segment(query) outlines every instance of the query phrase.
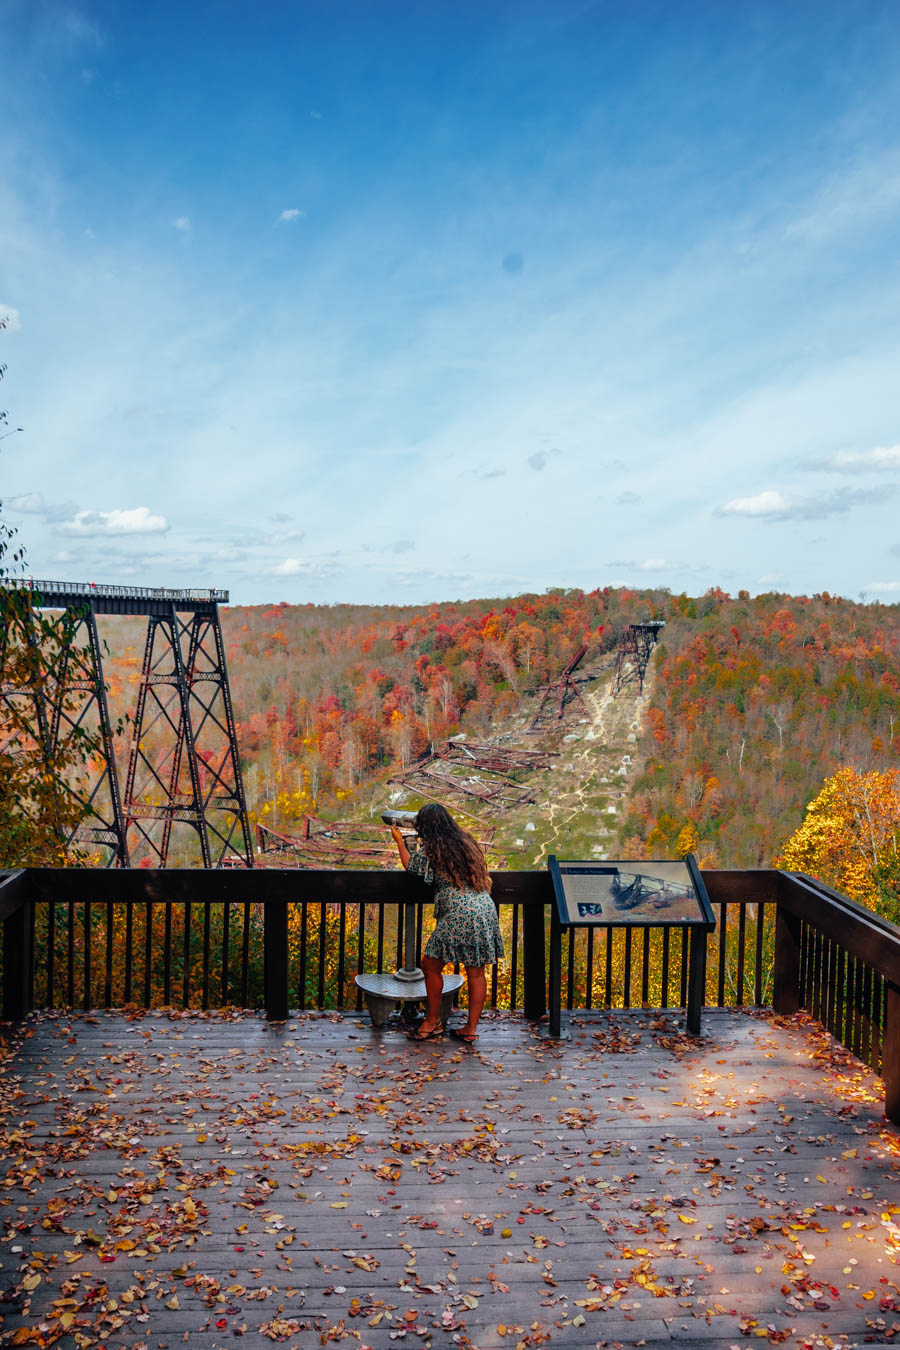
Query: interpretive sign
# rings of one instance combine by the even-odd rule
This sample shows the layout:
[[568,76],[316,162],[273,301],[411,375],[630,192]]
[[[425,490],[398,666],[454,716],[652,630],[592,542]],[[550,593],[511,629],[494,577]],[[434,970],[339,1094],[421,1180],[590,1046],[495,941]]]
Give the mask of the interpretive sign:
[[714,919],[703,882],[692,855],[682,860],[643,860],[563,861],[551,856],[549,866],[559,920],[562,925],[680,925],[697,923],[714,926]]
[[[550,1035],[560,1036],[562,971],[562,930],[583,927],[645,929],[644,944],[649,940],[648,928],[680,928],[687,949],[687,1030],[692,1034],[699,1035],[701,1011],[705,995],[706,946],[707,933],[715,928],[715,920],[703,880],[693,854],[679,860],[602,860],[562,861],[551,855],[547,861],[555,900],[551,914],[549,1000]],[[631,943],[631,932],[626,933],[626,942]],[[609,931],[606,942],[613,941]]]

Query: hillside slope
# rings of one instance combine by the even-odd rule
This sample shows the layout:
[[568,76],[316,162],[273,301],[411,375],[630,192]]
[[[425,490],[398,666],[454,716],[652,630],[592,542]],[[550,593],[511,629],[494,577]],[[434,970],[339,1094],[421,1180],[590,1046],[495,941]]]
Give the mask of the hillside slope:
[[[554,720],[537,736],[528,733],[536,701],[528,701],[523,710],[495,725],[492,740],[498,747],[530,751],[543,750],[553,757],[547,768],[521,775],[519,782],[534,800],[526,803],[491,808],[472,801],[449,800],[445,803],[483,837],[494,828],[494,857],[512,870],[543,865],[550,853],[571,857],[606,857],[615,853],[619,822],[634,779],[643,766],[636,747],[642,727],[642,711],[649,693],[639,696],[635,686],[626,686],[615,700],[612,696],[612,673],[607,671],[581,687],[586,706],[570,703],[562,720]],[[400,787],[390,791],[390,805],[414,810],[425,801],[423,794]],[[377,803],[373,799],[364,814],[375,815]]]

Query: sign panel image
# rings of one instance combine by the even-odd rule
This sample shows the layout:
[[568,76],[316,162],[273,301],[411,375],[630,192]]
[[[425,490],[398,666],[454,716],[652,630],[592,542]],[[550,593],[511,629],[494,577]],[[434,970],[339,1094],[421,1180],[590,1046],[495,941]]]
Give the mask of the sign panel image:
[[562,925],[655,925],[709,924],[713,919],[702,882],[693,858],[674,861],[640,860],[568,861],[551,859],[550,867],[559,919]]

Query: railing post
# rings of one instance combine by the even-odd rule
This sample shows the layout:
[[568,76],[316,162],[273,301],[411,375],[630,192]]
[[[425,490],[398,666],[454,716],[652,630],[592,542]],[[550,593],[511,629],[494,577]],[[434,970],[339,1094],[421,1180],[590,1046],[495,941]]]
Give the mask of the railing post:
[[17,890],[24,885],[25,876],[21,873],[3,876],[4,898],[17,905],[3,918],[3,1018],[9,1022],[23,1019],[33,1008],[33,938],[31,905],[22,894],[21,898],[11,893],[13,886]]
[[523,1014],[526,1020],[537,1021],[547,1012],[546,994],[545,941],[545,903],[527,904],[523,907]]
[[894,1123],[900,1124],[900,987],[886,982],[885,989],[886,999],[884,1031],[882,1045],[882,1076],[885,1087],[885,1116]]
[[264,904],[264,999],[267,1018],[274,1021],[286,1021],[289,1015],[288,928],[288,910],[286,902],[270,900]]
[[[773,1009],[779,1015],[792,1015],[800,1009],[800,962],[801,948],[800,944],[801,924],[799,917],[787,910],[780,897],[776,903],[776,913],[773,982]],[[785,884],[789,881],[785,877],[781,884]]]
[[689,949],[689,967],[686,1018],[686,1027],[688,1034],[699,1037],[701,1030],[701,1017],[706,994],[707,928],[695,924],[690,926]]

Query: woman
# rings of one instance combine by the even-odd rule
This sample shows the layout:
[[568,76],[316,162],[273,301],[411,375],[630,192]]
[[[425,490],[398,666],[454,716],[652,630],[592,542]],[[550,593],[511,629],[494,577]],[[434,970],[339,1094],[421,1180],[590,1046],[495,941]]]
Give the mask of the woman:
[[390,826],[403,867],[435,887],[434,910],[437,923],[427,943],[421,962],[425,980],[427,1006],[424,1020],[409,1037],[418,1041],[437,1039],[442,1035],[441,1006],[443,987],[442,969],[447,962],[465,965],[468,983],[468,1019],[463,1027],[450,1029],[451,1037],[473,1045],[486,995],[485,966],[503,958],[504,950],[496,910],[490,895],[491,881],[482,850],[471,834],[461,829],[441,804],[427,804],[417,812],[415,827],[419,840],[411,856],[398,826]]

